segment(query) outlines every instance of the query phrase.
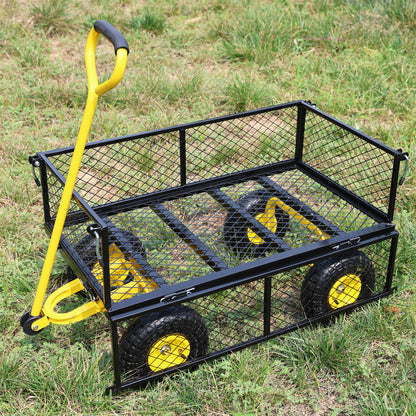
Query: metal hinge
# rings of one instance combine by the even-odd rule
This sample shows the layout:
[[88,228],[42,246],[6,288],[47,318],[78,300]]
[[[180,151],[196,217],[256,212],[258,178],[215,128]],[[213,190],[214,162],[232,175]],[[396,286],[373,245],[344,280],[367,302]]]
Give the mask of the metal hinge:
[[341,243],[334,246],[332,246],[332,250],[340,250],[338,249],[350,247],[358,244],[361,240],[361,238],[359,237],[355,237],[353,238],[352,238],[347,241]]

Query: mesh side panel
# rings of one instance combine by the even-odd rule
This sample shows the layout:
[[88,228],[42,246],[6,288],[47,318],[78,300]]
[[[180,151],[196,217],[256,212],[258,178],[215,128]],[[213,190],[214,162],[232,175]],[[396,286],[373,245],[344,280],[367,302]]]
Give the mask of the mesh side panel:
[[188,180],[193,181],[210,178],[244,169],[248,169],[288,159],[294,157],[297,109],[292,107],[287,109],[224,121],[192,128],[187,131],[187,158]]
[[[302,288],[312,267],[308,265],[270,276],[271,285],[270,304],[265,299],[266,279],[261,279],[208,295],[183,305],[174,306],[139,317],[125,330],[121,344],[122,350],[122,365],[129,362],[131,371],[123,375],[127,379],[137,374],[144,379],[148,376],[207,355],[223,351],[263,337],[267,328],[272,332],[282,331],[306,319],[304,299],[302,295]],[[391,240],[387,240],[359,249],[360,254],[367,258],[375,272],[373,289],[367,297],[384,290]],[[328,296],[329,288],[322,285],[319,289]],[[335,255],[325,261],[339,261],[339,256]],[[126,339],[133,339],[135,344],[126,343]],[[349,258],[354,251],[342,255]],[[134,373],[134,364],[140,365]]]
[[[60,181],[47,169],[48,191],[48,196],[49,200],[50,212],[51,218],[57,215],[58,210],[62,195],[64,187],[61,181]],[[80,210],[75,200],[71,198],[71,200],[68,212],[74,212]]]
[[[289,108],[284,110],[250,116],[184,129],[186,144],[186,176],[188,182],[197,181],[292,158],[294,154],[296,131],[296,108]],[[83,158],[75,189],[89,205],[94,206],[174,187],[181,185],[180,129],[171,132],[161,133],[144,137],[132,138],[128,140],[86,149]],[[61,153],[48,157],[55,167],[65,177],[69,169],[72,153]],[[56,184],[50,183],[51,193],[57,193],[53,188]],[[53,211],[56,201],[51,201]]]
[[192,305],[204,319],[209,331],[209,352],[214,352],[249,340],[263,334],[263,316],[264,306],[263,291],[264,283],[262,279],[257,281],[211,295],[197,301]]
[[[144,138],[140,138],[86,149],[84,153],[76,184],[75,189],[87,203],[93,206],[107,203],[180,185],[179,156],[179,132],[171,132]],[[65,177],[69,169],[72,153],[64,153],[49,157],[55,166]]]
[[355,135],[314,113],[308,113],[306,119],[304,149],[304,161],[336,182],[385,212],[388,207],[393,161],[393,156],[378,148]]
[[306,316],[305,315],[301,304],[300,297],[301,286],[305,275],[307,273],[308,267],[303,267],[286,272],[274,275],[271,280],[272,288],[271,297],[272,301],[271,306],[271,310],[270,327],[271,331],[282,329],[297,322],[304,320]]
[[360,249],[370,260],[374,268],[375,274],[375,281],[374,288],[372,294],[380,293],[384,290],[386,282],[386,276],[391,246],[391,240],[386,240]]

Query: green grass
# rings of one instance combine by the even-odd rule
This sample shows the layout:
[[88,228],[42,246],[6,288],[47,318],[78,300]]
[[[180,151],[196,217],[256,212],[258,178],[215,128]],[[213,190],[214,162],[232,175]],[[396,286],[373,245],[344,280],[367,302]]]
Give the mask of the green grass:
[[[416,61],[416,8],[414,0],[323,0],[319,2],[222,0],[133,2],[103,0],[99,2],[3,0],[0,15],[0,133],[0,331],[0,414],[49,415],[55,414],[224,415],[415,415],[416,359],[416,287],[413,277],[416,271],[416,181],[411,168],[407,181],[399,190],[395,218],[400,235],[395,274],[396,293],[328,326],[303,329],[201,366],[193,372],[180,373],[142,391],[129,391],[116,397],[102,395],[105,388],[112,383],[111,352],[105,318],[100,315],[68,327],[50,326],[37,337],[27,337],[20,329],[19,318],[31,305],[48,243],[42,227],[43,216],[40,189],[34,184],[27,157],[35,152],[74,144],[87,94],[83,47],[93,21],[106,18],[126,35],[131,49],[126,74],[120,85],[100,100],[89,139],[96,140],[298,99],[310,99],[323,110],[393,147],[409,151],[413,168],[415,119]],[[96,54],[101,80],[113,70],[114,49],[103,41]],[[65,266],[59,257],[53,271],[53,281],[58,283]]]

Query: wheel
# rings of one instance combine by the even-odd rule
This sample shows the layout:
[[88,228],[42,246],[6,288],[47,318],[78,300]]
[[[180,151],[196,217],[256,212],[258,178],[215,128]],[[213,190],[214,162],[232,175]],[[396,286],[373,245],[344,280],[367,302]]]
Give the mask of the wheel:
[[315,265],[310,269],[303,282],[301,290],[301,303],[307,317],[310,318],[329,313],[371,296],[375,283],[375,273],[373,265],[370,259],[363,253],[359,251],[355,251],[346,255],[339,256],[325,260]]
[[[289,215],[275,205],[271,199],[274,196],[269,192],[265,190],[258,190],[249,193],[239,198],[236,202],[278,237],[282,238],[285,234],[289,226]],[[223,237],[228,246],[240,257],[265,255],[266,251],[273,248],[272,243],[267,243],[248,227],[244,220],[236,215],[228,213],[224,222],[224,230]]]
[[208,346],[208,330],[202,317],[194,310],[188,307],[181,305],[168,308],[162,311],[157,311],[136,319],[127,328],[120,341],[120,362],[122,371],[136,377],[148,375],[174,367],[206,354]]
[[[132,273],[135,269],[130,266],[131,258],[123,254],[120,249],[116,246],[114,237],[110,233],[109,240],[110,270],[111,276],[111,291],[117,287],[134,280]],[[93,273],[99,282],[103,285],[103,270],[97,257],[96,248],[96,241],[95,237],[88,234],[75,245],[75,249],[82,259]],[[139,253],[146,258],[146,252],[142,243],[138,237],[128,231],[122,230],[118,230],[122,235],[126,239],[131,243],[135,251]],[[67,277],[69,281],[75,278],[73,271],[68,267]],[[126,269],[122,266],[126,264]]]
[[30,312],[25,312],[20,319],[20,324],[23,329],[24,333],[31,336],[39,334],[44,328],[43,328],[39,330],[35,331],[31,328],[33,323],[41,318],[41,316],[32,316]]

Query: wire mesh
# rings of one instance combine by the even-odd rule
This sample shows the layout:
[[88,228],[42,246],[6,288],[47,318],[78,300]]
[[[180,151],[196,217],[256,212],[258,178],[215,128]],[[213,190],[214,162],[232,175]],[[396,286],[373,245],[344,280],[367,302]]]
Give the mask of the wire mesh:
[[[294,157],[302,153],[304,162],[364,200],[383,210],[387,209],[390,192],[393,157],[382,149],[345,127],[311,111],[307,111],[301,153],[297,148],[302,133],[299,129],[298,106],[289,107],[208,121],[92,144],[85,151],[75,189],[82,198],[81,204],[71,201],[68,217],[79,221],[67,221],[64,234],[90,273],[88,277],[102,287],[103,273],[93,238],[85,231],[91,220],[81,215],[83,200],[92,210],[100,208],[102,219],[111,223],[109,253],[110,284],[114,303],[159,289],[164,284],[173,285],[200,277],[269,255],[284,252],[371,226],[377,223],[365,212],[355,207],[344,197],[333,193],[297,168]],[[167,190],[180,189],[182,185],[202,182],[239,173],[239,180],[194,191],[184,196],[180,194],[136,207],[131,201],[139,201],[143,195],[154,195]],[[63,188],[61,181],[48,171],[48,194],[51,217],[56,214]],[[47,158],[64,178],[71,162],[71,151],[52,152]],[[260,167],[275,167],[284,162],[292,163],[267,174],[249,173]],[[282,297],[295,310],[296,302],[288,289]],[[105,215],[107,205],[112,207],[110,214]],[[285,322],[285,318],[276,318],[276,322]],[[120,235],[123,243],[113,232]]]
[[[63,234],[78,265],[99,296],[104,299],[104,269],[109,269],[109,288],[113,311],[128,305],[128,316],[136,315],[132,308],[139,306],[143,295],[164,288],[171,294],[179,287],[193,287],[194,300],[171,306],[162,303],[152,311],[120,323],[120,364],[124,381],[136,378],[143,380],[203,357],[215,356],[287,331],[361,301],[386,293],[389,289],[387,276],[392,243],[391,234],[383,240],[339,255],[335,249],[322,260],[301,259],[303,267],[275,267],[275,272],[255,280],[254,274],[228,287],[214,285],[203,296],[198,291],[198,282],[210,282],[216,272],[232,273],[235,267],[279,253],[278,260],[293,250],[335,238],[349,242],[350,233],[374,229],[377,221],[366,208],[370,204],[386,214],[391,198],[393,154],[352,129],[314,111],[306,110],[304,130],[298,115],[298,105],[233,116],[116,139],[87,146],[75,188],[82,199],[72,199]],[[57,172],[47,171],[48,202],[52,219],[56,214],[64,186],[57,176],[66,176],[72,156],[70,150],[51,152],[48,157]],[[83,211],[93,211],[108,228],[108,247],[86,231],[92,220]],[[334,183],[343,192],[332,192]]]
[[303,161],[347,189],[387,213],[389,201],[392,176],[393,156],[363,139],[341,126],[337,125],[317,114],[308,111],[305,126],[303,156]]
[[[387,239],[340,256],[330,257],[316,264],[299,267],[202,297],[179,307],[174,311],[170,308],[137,319],[150,327],[172,320],[172,312],[177,315],[186,314],[185,319],[192,319],[194,327],[194,334],[188,333],[188,326],[183,326],[182,331],[177,327],[167,326],[167,332],[157,332],[157,341],[149,343],[149,352],[145,354],[146,360],[142,356],[140,377],[146,378],[151,375],[211,354],[220,354],[272,335],[295,329],[297,324],[304,323],[309,318],[315,318],[337,310],[331,298],[332,287],[339,278],[336,268],[332,270],[331,285],[323,280],[316,282],[317,286],[310,292],[325,304],[326,309],[317,311],[314,316],[308,316],[310,296],[305,298],[302,292],[310,277],[311,271],[314,267],[342,262],[342,258],[347,259],[358,255],[365,259],[368,265],[374,272],[374,280],[370,291],[365,293],[367,298],[381,293],[385,288],[391,240]],[[366,270],[356,263],[354,272],[364,281]],[[124,375],[126,379],[139,373],[129,373]],[[344,277],[350,278],[352,273],[348,272]],[[123,333],[130,332],[131,324]],[[351,303],[344,297],[346,306]],[[365,296],[358,299],[365,300]]]

